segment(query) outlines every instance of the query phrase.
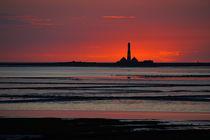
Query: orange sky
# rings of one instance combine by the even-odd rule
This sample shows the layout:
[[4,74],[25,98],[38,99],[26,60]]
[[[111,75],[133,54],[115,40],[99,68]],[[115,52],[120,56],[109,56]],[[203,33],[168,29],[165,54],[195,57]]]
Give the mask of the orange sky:
[[126,56],[127,42],[131,41],[131,54],[141,61],[151,59],[157,62],[210,62],[210,5],[208,0],[178,0],[174,1],[162,0],[114,0],[110,1],[104,0],[44,0],[15,0],[11,1],[0,1],[0,62],[38,62],[81,61],[114,62],[120,60],[121,57]]

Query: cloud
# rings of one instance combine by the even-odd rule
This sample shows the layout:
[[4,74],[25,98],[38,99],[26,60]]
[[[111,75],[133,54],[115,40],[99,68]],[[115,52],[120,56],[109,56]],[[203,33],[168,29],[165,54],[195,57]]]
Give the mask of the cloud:
[[107,19],[135,19],[137,17],[133,16],[102,16],[102,18]]
[[35,16],[27,15],[23,15],[25,16],[0,16],[0,24],[7,25],[31,25],[37,27],[51,26],[55,26],[56,25],[53,21],[52,19],[48,18],[43,18]]

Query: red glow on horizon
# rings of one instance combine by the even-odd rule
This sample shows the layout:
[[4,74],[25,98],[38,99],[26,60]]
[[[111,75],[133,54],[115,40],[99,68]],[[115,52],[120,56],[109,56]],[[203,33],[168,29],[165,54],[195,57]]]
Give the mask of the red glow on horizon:
[[[51,47],[56,49],[50,51],[46,51],[47,49],[43,51],[37,52],[36,51],[28,53],[15,51],[17,52],[6,54],[2,54],[0,57],[0,61],[11,62],[69,62],[73,61],[92,62],[114,62],[118,61],[123,57],[127,57],[127,43],[110,43],[99,45],[94,46],[90,45],[91,46],[79,45],[77,46],[78,50],[72,50],[69,44],[54,44],[55,46],[51,45],[49,46],[45,46],[46,49]],[[177,42],[171,41],[146,41],[148,42],[142,41],[144,42],[131,42],[131,57],[136,57],[140,61],[148,60],[152,60],[156,62],[196,62],[196,60],[191,60],[193,61],[181,59],[179,58],[184,56],[185,52],[194,53],[190,46],[186,46],[182,48],[176,48]],[[10,61],[6,60],[10,57]],[[202,61],[206,60],[199,60]]]

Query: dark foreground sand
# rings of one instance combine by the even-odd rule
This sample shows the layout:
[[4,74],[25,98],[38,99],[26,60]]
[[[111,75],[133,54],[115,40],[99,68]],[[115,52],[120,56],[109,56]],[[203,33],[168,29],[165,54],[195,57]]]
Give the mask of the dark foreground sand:
[[[86,139],[95,139],[99,140],[104,139],[108,140],[109,139],[163,139],[178,140],[187,139],[185,140],[194,139],[210,139],[210,130],[209,121],[193,121],[182,123],[174,123],[173,121],[159,120],[138,120],[134,119],[130,120],[126,119],[104,119],[100,118],[96,119],[84,118],[80,119],[71,119],[49,118],[0,118],[0,140],[11,139],[19,139],[23,140],[27,139],[34,140],[55,140]],[[202,122],[208,122],[203,124]]]

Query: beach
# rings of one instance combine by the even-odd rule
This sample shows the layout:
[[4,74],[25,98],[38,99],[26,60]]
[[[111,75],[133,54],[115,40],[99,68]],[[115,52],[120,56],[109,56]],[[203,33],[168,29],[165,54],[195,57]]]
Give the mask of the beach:
[[45,111],[47,110],[37,111],[36,110],[30,111],[23,110],[13,111],[5,110],[0,112],[0,122],[1,126],[0,135],[0,139],[4,140],[15,139],[20,140],[24,139],[35,140],[80,139],[105,139],[116,138],[149,139],[167,139],[174,140],[178,138],[181,139],[200,139],[198,138],[206,139],[210,138],[209,131],[210,133],[210,113],[174,112],[154,112],[122,111],[74,111],[76,110],[68,111]]
[[0,110],[0,117],[4,117],[15,118],[13,117],[22,118],[26,117],[29,118],[47,118],[51,117],[56,118],[97,118],[116,119],[148,119],[177,120],[210,120],[210,113],[206,112],[162,112],[136,111],[96,111],[88,110],[90,111],[84,110]]
[[[178,122],[174,123],[175,121],[148,120],[130,119],[95,119],[71,119],[67,118],[63,119],[55,118],[1,118],[0,121],[2,127],[4,128],[0,130],[0,140],[7,140],[11,139],[24,140],[26,139],[31,140],[46,140],[84,139],[115,139],[113,138],[122,139],[168,139],[172,140],[179,139],[210,139],[209,131],[210,133],[209,126],[204,125],[208,121],[203,122],[203,127],[200,122],[194,121],[188,122]],[[199,126],[195,124],[200,123]],[[204,128],[208,127],[208,129]]]
[[44,66],[42,67],[0,67],[0,122],[1,126],[0,135],[0,139],[5,140],[15,139],[19,140],[28,139],[46,140],[61,139],[111,139],[116,138],[120,139],[125,138],[140,139],[209,139],[210,123],[210,74],[209,67],[175,67],[153,68],[133,68],[93,67],[50,67]]

